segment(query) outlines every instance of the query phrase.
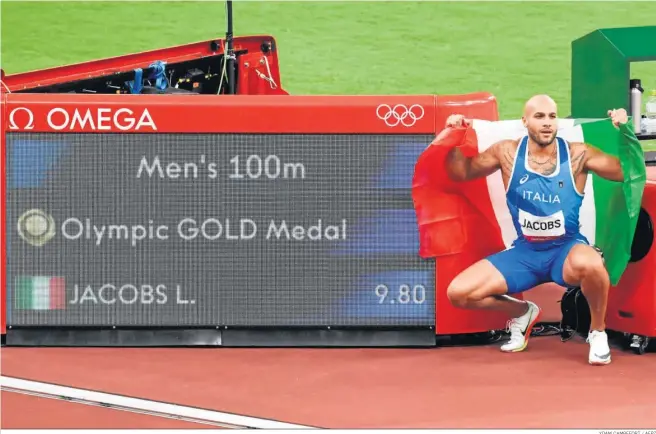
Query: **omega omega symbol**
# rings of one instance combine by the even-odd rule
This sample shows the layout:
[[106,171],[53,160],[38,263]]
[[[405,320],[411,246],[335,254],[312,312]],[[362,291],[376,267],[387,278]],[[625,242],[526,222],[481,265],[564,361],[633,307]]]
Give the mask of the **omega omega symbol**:
[[29,109],[25,107],[17,107],[10,112],[8,121],[10,130],[17,130],[21,129],[26,130],[30,130],[34,129],[34,116],[33,112]]
[[414,104],[409,107],[403,104],[398,104],[393,107],[386,104],[382,104],[377,107],[376,114],[378,118],[384,121],[387,126],[394,127],[400,124],[406,127],[411,127],[419,120],[423,118],[424,114],[424,108],[418,104]]
[[55,223],[52,216],[39,209],[32,209],[25,212],[19,217],[17,227],[20,237],[29,244],[36,247],[41,247],[53,238],[55,234]]

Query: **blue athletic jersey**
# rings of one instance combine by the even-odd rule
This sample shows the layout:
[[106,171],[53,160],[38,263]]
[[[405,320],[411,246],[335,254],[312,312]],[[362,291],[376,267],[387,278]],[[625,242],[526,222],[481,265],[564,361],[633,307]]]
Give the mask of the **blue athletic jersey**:
[[568,144],[563,138],[557,138],[557,168],[553,174],[546,176],[532,170],[528,162],[528,135],[520,140],[506,195],[507,204],[518,236],[517,242],[528,245],[537,250],[541,250],[563,244],[575,238],[584,239],[580,232],[579,212],[584,196],[577,191],[571,168],[569,148]]

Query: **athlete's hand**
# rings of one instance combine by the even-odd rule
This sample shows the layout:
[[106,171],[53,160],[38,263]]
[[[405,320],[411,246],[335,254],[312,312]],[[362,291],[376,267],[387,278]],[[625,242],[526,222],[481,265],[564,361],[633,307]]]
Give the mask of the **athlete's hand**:
[[619,127],[619,124],[626,124],[628,121],[628,115],[625,109],[621,108],[622,109],[613,109],[608,111],[608,116],[610,117],[613,124],[616,128]]
[[462,127],[469,127],[471,124],[471,120],[467,119],[462,115],[458,114],[453,114],[455,115],[450,115],[447,119],[446,124],[446,128],[453,127],[459,128]]

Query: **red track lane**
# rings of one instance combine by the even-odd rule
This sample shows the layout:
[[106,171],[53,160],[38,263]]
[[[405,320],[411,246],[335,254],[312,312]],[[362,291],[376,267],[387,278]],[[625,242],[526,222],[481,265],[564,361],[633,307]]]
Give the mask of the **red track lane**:
[[218,428],[213,426],[158,417],[68,402],[11,392],[2,391],[0,398],[1,406],[0,428],[7,429],[199,429],[207,429]]
[[2,352],[2,372],[6,375],[152,399],[240,414],[322,427],[343,428],[553,428],[643,429],[656,427],[655,404],[656,377],[653,376],[656,354],[636,355],[615,349],[611,366],[596,367],[587,364],[588,345],[578,338],[564,344],[556,337],[532,338],[526,353],[502,354],[496,345],[484,347],[417,349],[161,349],[4,348]]

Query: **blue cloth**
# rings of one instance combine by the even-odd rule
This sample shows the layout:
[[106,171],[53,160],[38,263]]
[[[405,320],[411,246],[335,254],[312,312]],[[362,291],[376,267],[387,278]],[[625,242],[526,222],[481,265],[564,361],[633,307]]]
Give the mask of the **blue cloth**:
[[522,292],[542,283],[553,282],[563,286],[567,286],[563,279],[563,268],[566,257],[573,246],[580,243],[589,245],[588,241],[580,232],[579,212],[584,196],[577,191],[571,167],[571,162],[568,143],[563,138],[557,138],[557,167],[552,175],[543,175],[532,170],[528,163],[528,135],[520,140],[506,194],[506,201],[518,236],[511,248],[486,258],[505,276],[509,294]]
[[516,230],[519,237],[517,241],[532,241],[531,246],[536,250],[547,249],[553,244],[563,244],[580,234],[579,213],[584,196],[576,190],[570,162],[569,149],[567,142],[559,137],[557,151],[557,165],[556,170],[552,175],[544,176],[530,169],[528,162],[528,137],[524,137],[520,142],[515,159],[513,171],[508,184],[508,190],[506,194],[506,202]]
[[509,294],[519,293],[530,289],[542,283],[552,282],[565,287],[570,286],[563,278],[563,271],[564,263],[572,247],[577,244],[589,244],[584,236],[578,236],[559,245],[551,245],[550,249],[536,250],[532,249],[528,242],[518,242],[511,248],[492,255],[487,258],[501,273],[505,278]]
[[528,163],[528,136],[521,139],[515,158],[513,172],[509,181],[506,200],[518,237],[517,242],[531,241],[529,246],[535,250],[548,249],[555,245],[563,245],[580,235],[579,211],[584,197],[576,189],[571,167],[568,143],[561,138],[557,138],[557,168],[553,174],[546,176],[531,170]]
[[[155,69],[146,77],[150,80],[155,80],[155,87],[160,90],[165,90],[168,88],[169,84],[165,74],[166,73],[165,62],[161,61],[156,61],[149,65],[149,68]],[[131,94],[140,94],[143,89],[143,70],[137,67],[134,71],[135,75],[134,80],[126,82]]]
[[150,74],[148,78],[155,81],[155,87],[160,90],[164,90],[168,88],[168,81],[165,74],[165,62],[161,61],[157,61],[148,66],[151,68],[154,68],[154,71]]
[[142,79],[143,71],[141,68],[137,68],[134,70],[135,76],[135,77],[133,81],[126,82],[131,93],[132,94],[140,94],[143,88],[143,83]]

